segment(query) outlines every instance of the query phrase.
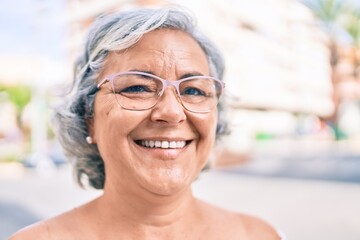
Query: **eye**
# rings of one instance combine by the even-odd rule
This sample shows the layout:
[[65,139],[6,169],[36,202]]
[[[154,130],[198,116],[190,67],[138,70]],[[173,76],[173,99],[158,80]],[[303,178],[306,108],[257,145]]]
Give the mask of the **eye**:
[[140,85],[136,85],[134,86],[130,86],[121,90],[119,93],[137,93],[150,92],[148,88],[145,86]]
[[182,95],[186,95],[199,96],[205,96],[206,94],[202,91],[201,90],[196,88],[191,88],[189,87],[187,88],[182,91]]

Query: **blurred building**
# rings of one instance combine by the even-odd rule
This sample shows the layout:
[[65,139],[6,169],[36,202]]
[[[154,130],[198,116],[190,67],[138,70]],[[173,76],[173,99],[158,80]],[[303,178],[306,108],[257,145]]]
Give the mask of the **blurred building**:
[[[149,0],[66,0],[60,20],[66,27],[66,37],[60,46],[66,53],[66,58],[59,63],[43,55],[31,57],[34,60],[25,59],[23,65],[23,71],[15,71],[16,63],[11,67],[7,67],[8,71],[1,71],[0,81],[15,79],[28,82],[36,82],[38,86],[49,85],[45,88],[57,89],[58,85],[72,81],[73,63],[81,51],[89,26],[99,14],[110,11],[130,9],[140,6],[147,6],[154,7],[171,3],[180,4],[192,11],[197,18],[199,27],[217,44],[224,54],[227,69],[225,74],[226,88],[225,99],[231,107],[227,117],[230,121],[232,132],[226,143],[229,149],[235,152],[248,151],[252,144],[252,139],[263,134],[283,136],[292,134],[297,131],[299,117],[314,116],[319,119],[329,116],[333,113],[334,109],[332,98],[331,70],[329,64],[329,52],[326,46],[327,37],[315,25],[315,20],[309,10],[296,0],[255,0],[251,1],[241,0],[201,0],[193,1],[189,0],[175,1]],[[42,29],[39,39],[43,41],[47,33]],[[39,17],[38,21],[45,25],[46,19]],[[40,6],[39,11],[40,15],[45,12]],[[7,62],[6,58],[0,58],[0,62]],[[16,79],[11,72],[18,72]],[[47,76],[53,76],[50,82]]]
[[[184,0],[180,3],[196,15],[199,27],[218,45],[224,54],[227,68],[225,78],[226,84],[226,99],[231,107],[228,116],[232,133],[225,144],[231,152],[239,153],[249,151],[252,145],[252,140],[259,134],[263,133],[273,135],[292,135],[298,130],[298,116],[315,116],[319,118],[330,116],[334,110],[332,95],[331,70],[329,64],[329,52],[326,46],[327,37],[315,25],[315,20],[309,9],[295,0],[270,0],[266,1],[258,0],[249,1],[227,0],[220,1],[210,0],[200,0],[196,1]],[[97,15],[104,11],[133,8],[137,6],[159,6],[167,3],[163,1],[122,1],[110,0],[104,1],[86,0],[69,0],[67,9],[70,38],[67,45],[72,59],[79,53],[79,47],[84,39],[89,25]],[[177,3],[175,0],[169,3]]]
[[[225,55],[227,66],[226,76],[227,88],[228,93],[240,99],[231,101],[234,108],[262,109],[266,110],[270,109],[298,113],[308,113],[323,116],[331,115],[333,111],[333,105],[331,100],[332,88],[330,80],[330,68],[328,64],[329,53],[325,45],[326,38],[319,29],[314,27],[314,20],[309,10],[297,1],[293,0],[243,1],[228,0],[222,1],[207,1],[203,0],[193,1],[185,0],[180,3],[194,12],[197,17],[200,28],[217,43]],[[121,1],[69,0],[67,9],[70,35],[68,47],[72,56],[79,54],[79,46],[84,39],[87,28],[97,15],[104,11],[111,11],[115,9],[127,9],[137,6],[155,6],[165,4],[165,1]]]

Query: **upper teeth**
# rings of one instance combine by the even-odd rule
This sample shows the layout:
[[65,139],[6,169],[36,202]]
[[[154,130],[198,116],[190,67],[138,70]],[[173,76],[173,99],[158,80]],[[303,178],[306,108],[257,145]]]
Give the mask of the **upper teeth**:
[[161,141],[155,140],[157,141],[151,140],[142,140],[141,143],[142,146],[153,148],[155,147],[158,148],[183,148],[186,144],[186,142],[184,141]]

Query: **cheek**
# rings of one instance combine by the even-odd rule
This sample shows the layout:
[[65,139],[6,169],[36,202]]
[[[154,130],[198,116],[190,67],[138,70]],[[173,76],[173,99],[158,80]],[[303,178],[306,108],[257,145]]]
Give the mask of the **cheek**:
[[107,146],[116,144],[118,142],[122,142],[132,129],[134,129],[138,123],[142,121],[143,117],[139,112],[131,112],[123,109],[118,105],[112,94],[100,96],[96,100],[94,108],[94,134],[95,140],[98,145],[107,145]]
[[107,142],[113,144],[117,142],[122,142],[127,139],[128,135],[142,122],[144,116],[134,116],[134,114],[130,114],[118,106],[114,106],[114,109],[108,110],[110,111],[103,112],[101,117],[95,117],[96,126],[95,131],[95,135],[97,136],[98,144],[101,144],[101,142]]
[[212,147],[214,142],[215,142],[215,138],[217,122],[217,111],[214,111],[207,114],[197,114],[193,116],[189,117],[193,123],[194,126],[199,135],[199,143],[205,144],[209,147]]
[[196,160],[197,170],[199,171],[204,168],[208,161],[212,152],[215,142],[216,133],[217,117],[217,113],[215,110],[214,113],[204,114],[200,115],[193,119],[193,123],[196,130],[198,134],[198,142],[196,146]]
[[96,139],[99,138],[106,128],[108,128],[111,126],[109,122],[112,119],[108,117],[110,117],[112,113],[116,108],[116,103],[112,97],[111,95],[107,95],[103,96],[97,96],[95,100],[94,107],[94,136]]
[[[96,118],[97,122],[97,128],[95,129],[96,139],[96,143],[106,166],[113,166],[117,165],[121,162],[116,160],[120,159],[131,159],[131,154],[128,149],[131,149],[130,142],[131,141],[129,137],[134,130],[139,126],[144,119],[144,114],[139,114],[142,112],[130,112],[121,108],[116,104],[113,109],[106,111],[102,112],[102,117]],[[114,167],[118,170],[120,168]]]

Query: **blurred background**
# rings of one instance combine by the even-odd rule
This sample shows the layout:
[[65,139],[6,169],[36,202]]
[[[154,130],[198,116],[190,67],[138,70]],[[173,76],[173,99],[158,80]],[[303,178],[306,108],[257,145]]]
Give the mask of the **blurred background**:
[[102,193],[89,189],[85,191],[77,187],[72,179],[71,170],[51,129],[51,113],[65,87],[72,82],[73,63],[81,51],[89,26],[101,12],[132,9],[141,6],[155,7],[170,3],[180,4],[191,10],[198,19],[198,25],[219,47],[224,54],[226,65],[226,100],[229,107],[226,116],[232,133],[223,139],[213,162],[213,169],[202,174],[194,185],[194,192],[198,197],[230,209],[257,215],[266,219],[287,234],[289,239],[334,239],[360,240],[360,0],[206,0],[189,1],[132,0],[16,0],[10,1],[0,0],[0,235],[0,239],[5,239],[13,232],[26,225],[62,212]]

